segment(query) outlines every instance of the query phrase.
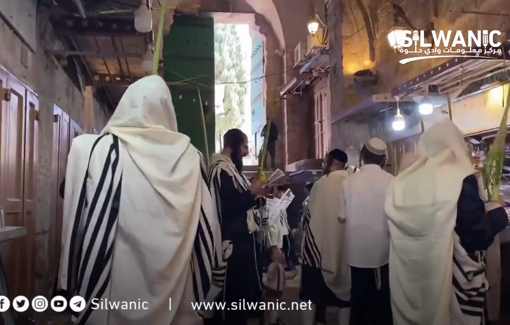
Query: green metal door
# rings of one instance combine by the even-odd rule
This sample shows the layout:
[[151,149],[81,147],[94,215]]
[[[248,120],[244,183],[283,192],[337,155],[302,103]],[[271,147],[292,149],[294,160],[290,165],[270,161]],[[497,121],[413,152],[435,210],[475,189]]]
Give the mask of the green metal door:
[[[163,53],[164,67],[164,79],[169,84],[177,117],[179,131],[189,136],[193,145],[205,155],[206,151],[206,138],[210,155],[215,150],[215,136],[214,67],[214,21],[212,17],[179,16],[174,16],[174,21],[169,34],[165,36]],[[203,133],[200,99],[201,96],[206,125],[207,135]]]

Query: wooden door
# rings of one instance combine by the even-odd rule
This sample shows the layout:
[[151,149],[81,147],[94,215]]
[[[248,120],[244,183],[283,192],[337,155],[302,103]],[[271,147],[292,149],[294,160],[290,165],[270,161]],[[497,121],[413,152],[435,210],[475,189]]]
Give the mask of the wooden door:
[[[215,95],[214,86],[215,82],[214,45],[214,19],[209,17],[179,16],[175,15],[171,30],[164,38],[163,59],[165,63],[164,76],[165,81],[173,84],[170,88],[178,124],[179,132],[189,136],[193,145],[204,154],[207,146],[210,153],[214,152],[215,144]],[[194,77],[200,78],[199,82],[187,85],[175,82]],[[206,127],[206,135],[202,127],[202,114],[204,116]],[[201,106],[197,87],[200,86]]]
[[70,127],[70,138],[69,149],[73,139],[78,136],[82,134],[83,134],[83,130],[78,123],[77,123],[73,120],[71,120]]
[[[1,189],[0,201],[1,205],[4,209],[5,217],[5,224],[8,226],[24,226],[23,213],[24,158],[25,102],[25,88],[15,80],[11,78],[5,78],[2,72],[2,79],[10,96],[9,101],[3,101],[1,116],[2,120],[0,133],[1,137],[0,159],[1,173],[0,187]],[[24,264],[23,259],[25,252],[22,251],[24,242],[24,238],[19,238],[2,244],[2,257],[7,273],[10,295],[27,294],[26,287],[26,274],[23,269]]]
[[31,297],[34,293],[35,277],[35,246],[37,222],[36,206],[37,202],[37,181],[38,159],[39,125],[39,103],[38,98],[34,94],[27,90],[26,96],[25,119],[24,146],[24,158],[23,215],[23,224],[27,230],[27,235],[23,238],[24,242],[23,249],[23,268],[25,271],[26,294]]
[[54,182],[54,188],[53,188],[55,203],[55,217],[51,229],[51,267],[52,274],[56,274],[58,268],[60,257],[61,241],[63,214],[63,200],[60,195],[60,183],[64,180],[66,172],[67,158],[70,147],[70,132],[71,126],[69,116],[58,107],[55,104],[54,109],[53,140],[52,171]]

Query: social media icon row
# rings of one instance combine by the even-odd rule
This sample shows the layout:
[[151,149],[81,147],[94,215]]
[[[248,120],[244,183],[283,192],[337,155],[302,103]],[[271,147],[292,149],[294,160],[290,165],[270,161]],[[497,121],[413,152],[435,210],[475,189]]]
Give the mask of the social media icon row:
[[[31,305],[32,309],[37,312],[41,312],[45,311],[48,307],[48,300],[43,296],[37,296],[33,298],[30,305],[29,299],[23,296],[17,296],[12,302],[12,306],[15,311],[20,312],[26,312]],[[66,310],[68,306],[68,302],[64,297],[60,296],[56,296],[51,299],[51,308],[56,312],[62,312]],[[79,296],[75,296],[69,300],[69,308],[74,312],[80,312],[84,310],[86,306],[86,302],[85,299]],[[4,312],[8,310],[11,306],[11,302],[8,298],[4,296],[0,296],[0,312]]]

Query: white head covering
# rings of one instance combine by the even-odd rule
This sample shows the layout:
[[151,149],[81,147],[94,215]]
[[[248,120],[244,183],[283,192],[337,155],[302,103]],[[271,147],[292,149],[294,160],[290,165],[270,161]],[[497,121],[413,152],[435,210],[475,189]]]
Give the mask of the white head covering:
[[386,143],[382,140],[378,138],[372,138],[365,144],[365,148],[372,153],[378,155],[386,155],[387,147]]
[[393,196],[393,204],[400,206],[412,206],[439,202],[450,201],[458,199],[464,178],[475,173],[474,169],[467,153],[467,148],[461,131],[449,120],[445,120],[434,125],[422,135],[418,144],[418,154],[420,158],[396,178]]
[[[163,79],[158,76],[148,76],[129,86],[107,125],[102,131],[103,136],[83,135],[73,140],[66,177],[68,181],[64,205],[65,220],[63,238],[63,255],[61,262],[60,284],[87,298],[97,295],[110,299],[136,297],[149,302],[150,308],[142,313],[116,311],[115,315],[95,310],[86,322],[87,313],[83,313],[79,321],[98,325],[110,323],[123,324],[194,324],[202,320],[197,311],[192,310],[190,301],[202,301],[209,290],[212,277],[213,260],[221,256],[221,236],[215,208],[200,166],[201,160],[200,153],[191,145],[189,137],[177,132],[177,122],[169,89]],[[95,263],[80,263],[78,257],[82,247],[87,247],[87,254],[83,259]],[[84,205],[84,198],[92,200],[92,196],[98,204]],[[168,309],[168,297],[172,297],[172,303],[176,308]],[[105,250],[115,253],[105,257]],[[116,211],[113,207],[114,202],[118,203]],[[131,281],[133,285],[126,285],[126,281]]]
[[418,324],[440,325],[447,324],[468,324],[452,322],[452,316],[461,314],[459,308],[452,309],[457,300],[453,291],[454,253],[460,245],[454,231],[457,214],[457,205],[464,179],[475,172],[468,156],[462,133],[450,120],[436,123],[422,135],[418,145],[419,158],[396,177],[388,190],[385,206],[390,232],[390,285],[392,293],[392,307],[395,325]]
[[[196,191],[201,184],[199,165],[200,161],[200,154],[191,144],[188,136],[178,133],[176,117],[169,88],[160,76],[147,76],[129,86],[119,103],[111,119],[103,130],[101,134],[110,133],[116,135],[125,146],[131,157],[137,166],[160,194],[180,211],[189,211],[195,204],[194,200]],[[198,168],[190,168],[194,165]],[[178,196],[179,200],[175,200]]]
[[[152,280],[158,273],[162,280],[167,274],[172,275],[159,287],[173,299],[178,311],[171,310],[167,318],[168,323],[179,323],[181,304],[188,289],[187,276],[198,268],[197,263],[210,263],[192,258],[197,236],[197,229],[202,226],[201,211],[206,214],[213,234],[219,227],[213,206],[200,170],[201,156],[197,149],[191,145],[189,137],[177,132],[177,122],[170,92],[164,80],[158,76],[147,76],[131,85],[127,89],[109,122],[102,132],[116,135],[134,163],[160,196],[161,206],[154,208],[167,218],[167,226],[174,231],[162,231],[144,235],[151,236],[152,242],[156,241],[164,245],[152,253],[148,250],[135,253],[144,254],[147,265],[144,269],[144,275]],[[199,281],[210,281],[210,266],[204,265],[200,272],[207,271],[207,276],[195,273],[192,279],[203,278]],[[166,258],[162,259],[157,253],[166,253]],[[221,244],[221,238],[209,239]],[[161,261],[168,261],[164,267],[160,266]],[[158,294],[151,291],[152,296]]]

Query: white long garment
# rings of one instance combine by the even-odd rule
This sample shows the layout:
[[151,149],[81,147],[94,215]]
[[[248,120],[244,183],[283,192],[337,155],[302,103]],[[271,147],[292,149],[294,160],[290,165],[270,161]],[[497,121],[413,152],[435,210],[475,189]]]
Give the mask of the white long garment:
[[483,305],[476,296],[472,301],[469,297],[472,292],[478,292],[483,296],[487,287],[483,264],[472,260],[462,247],[454,230],[457,212],[457,205],[464,179],[475,172],[468,157],[462,134],[454,124],[448,120],[434,125],[422,135],[418,147],[419,158],[396,177],[390,186],[386,200],[385,207],[389,220],[389,226],[391,237],[389,273],[393,316],[395,325],[480,325],[483,318]]
[[[128,325],[149,324],[154,325],[183,324],[198,325],[204,323],[199,314],[192,310],[191,302],[205,299],[211,285],[212,259],[217,254],[221,254],[221,240],[218,220],[208,188],[205,171],[201,171],[201,158],[199,152],[191,145],[188,137],[178,133],[175,116],[168,87],[160,77],[152,76],[141,79],[128,88],[110,121],[100,136],[84,135],[74,139],[68,161],[65,192],[62,252],[59,276],[59,287],[74,295],[85,297],[89,308],[95,299],[104,303],[107,298],[110,302],[134,301],[147,302],[148,309],[126,310],[98,310],[86,309],[74,321],[81,324],[104,325]],[[173,299],[170,311],[169,298]]]
[[360,268],[379,268],[389,262],[389,233],[386,214],[384,210],[384,205],[387,189],[391,181],[394,177],[376,165],[370,164],[361,167],[359,171],[351,175],[345,182],[341,196],[343,200],[343,206],[338,217],[341,221],[345,220],[346,226],[346,260],[349,265]]
[[[308,204],[310,213],[309,224],[309,235],[305,234],[307,243],[306,246],[313,247],[310,250],[316,251],[319,259],[315,261],[321,269],[326,284],[338,298],[344,301],[350,301],[350,271],[344,256],[344,247],[345,225],[338,222],[338,217],[342,203],[340,196],[344,182],[348,175],[347,171],[337,170],[321,177],[314,185],[311,192]],[[305,247],[306,250],[310,249]]]
[[284,237],[289,235],[289,228],[287,220],[287,215],[286,211],[282,211],[280,215],[280,221],[275,224],[270,226],[269,231],[269,244],[277,246],[279,249],[283,249]]

